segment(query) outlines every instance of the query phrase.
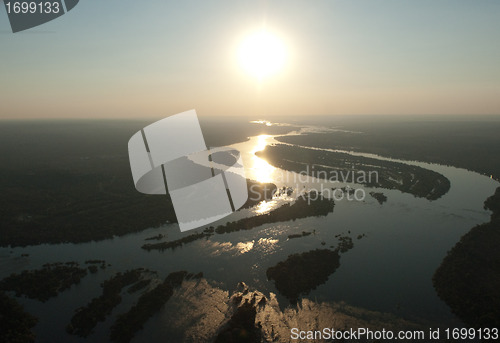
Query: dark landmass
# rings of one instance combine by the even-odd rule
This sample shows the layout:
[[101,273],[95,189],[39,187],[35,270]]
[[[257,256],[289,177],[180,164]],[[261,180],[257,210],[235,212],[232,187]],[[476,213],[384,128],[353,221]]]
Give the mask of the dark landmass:
[[250,343],[261,343],[261,329],[256,325],[255,320],[257,312],[255,303],[250,303],[247,298],[244,303],[239,306],[228,322],[218,335],[214,343],[231,343],[235,342]]
[[[289,255],[285,261],[280,262],[276,265],[267,269],[266,273],[268,280],[274,280],[276,289],[289,300],[292,304],[296,304],[299,297],[307,294],[321,284],[325,283],[330,275],[340,266],[340,253],[345,253],[354,247],[353,241],[351,237],[343,233],[335,235],[338,240],[337,247],[329,246],[334,250],[324,249],[318,249],[306,252]],[[302,235],[295,235],[296,238],[306,236],[311,233],[303,232]],[[323,241],[320,244],[324,246],[327,242]],[[362,238],[364,236],[359,234],[358,239]]]
[[387,201],[387,196],[380,192],[370,192],[369,194],[375,199],[382,205],[383,203]]
[[301,231],[303,232],[299,234],[294,234],[288,235],[288,239],[298,238],[308,236],[312,234],[312,232]]
[[143,245],[142,248],[149,251],[152,250],[159,250],[174,249],[188,243],[204,238],[209,237],[213,235],[213,230],[204,230],[204,232],[191,234],[182,238],[172,241],[157,243],[148,243]]
[[98,266],[99,264],[101,269],[105,269],[106,267],[106,261],[102,260],[94,259],[96,260],[86,260],[85,263],[90,265],[86,268],[93,274],[96,273],[98,270],[97,264]]
[[313,191],[299,197],[292,203],[287,203],[266,214],[244,218],[234,222],[228,222],[227,224],[218,226],[214,231],[219,234],[233,232],[243,230],[249,230],[264,224],[288,221],[314,216],[325,216],[332,212],[334,208],[334,201],[323,197],[318,193]]
[[293,194],[294,190],[292,187],[286,187],[284,186],[276,190],[276,196],[281,196],[285,195],[290,196]]
[[[352,238],[348,236],[340,236],[338,237],[339,241],[338,247],[337,249],[342,253],[344,253],[348,251],[354,247],[354,244]],[[358,235],[358,239],[360,239],[359,237]]]
[[158,235],[145,238],[146,241],[153,240],[160,240],[164,238],[166,236],[162,234],[158,234]]
[[151,281],[151,279],[142,279],[144,280],[140,280],[128,288],[127,292],[130,294],[131,294],[143,289],[149,285],[150,285]]
[[433,282],[439,297],[445,301],[455,314],[471,327],[484,328],[500,327],[500,203],[500,188],[496,188],[496,193],[485,201],[485,208],[493,211],[490,222],[476,226],[463,236],[447,255],[434,275]]
[[[2,199],[7,203],[0,212],[0,245],[22,246],[46,243],[83,242],[104,239],[161,225],[167,222],[176,222],[174,210],[168,195],[151,196],[138,193],[131,182],[131,176],[123,174],[121,182],[118,176],[110,176],[107,181],[97,176],[82,176],[54,173],[46,175],[34,174],[28,177],[20,175],[14,183],[15,175],[5,176],[0,181],[10,179],[10,189],[13,193],[8,192]],[[271,199],[277,187],[273,184],[263,184],[248,180],[248,189],[253,195],[242,208],[248,208],[263,200]],[[15,202],[19,195],[13,195],[18,191],[25,196],[18,203]],[[13,196],[14,202],[8,202]],[[14,185],[19,181],[19,188]],[[19,213],[14,217],[11,213]]]
[[[338,127],[356,132],[337,131],[330,133],[314,133],[298,136],[277,137],[279,141],[300,145],[378,154],[382,156],[408,160],[415,160],[454,166],[478,172],[500,180],[500,165],[497,160],[500,155],[500,121],[498,116],[494,116],[471,119],[458,116],[424,117],[419,115],[419,118],[388,116],[351,116],[342,118],[338,116],[329,118],[319,118],[318,124]],[[312,122],[314,118],[308,118],[308,122]]]
[[0,342],[11,343],[30,343],[35,341],[35,337],[31,330],[37,324],[37,319],[28,313],[24,311],[23,307],[14,299],[8,296],[2,291],[0,291]]
[[168,221],[175,222],[176,218],[169,196],[155,196],[141,194],[135,190],[131,177],[128,173],[120,171],[119,174],[110,175],[105,172],[98,172],[85,174],[74,171],[65,172],[44,170],[7,172],[2,170],[0,174],[0,187],[5,190],[0,205],[2,209],[0,213],[0,246],[22,246],[46,243],[86,242],[94,240],[100,240],[161,225]]
[[165,281],[150,291],[141,295],[136,304],[126,313],[119,316],[111,328],[111,341],[116,342],[130,342],[136,332],[142,329],[142,325],[155,313],[160,310],[173,294],[174,288],[179,287],[186,277],[195,277],[192,275],[184,271],[180,271],[169,274],[166,278]]
[[330,275],[340,266],[340,257],[338,251],[333,251],[326,249],[317,249],[307,252],[290,255],[285,261],[279,262],[276,266],[268,268],[266,273],[268,280],[274,280],[276,288],[280,293],[290,300],[291,303],[296,303],[300,295],[304,295],[308,293],[319,285],[325,283]]
[[366,186],[398,190],[431,200],[435,200],[447,193],[450,187],[450,182],[446,177],[436,172],[419,167],[396,162],[385,161],[359,156],[355,156],[345,153],[316,150],[280,144],[273,146],[269,146],[264,150],[257,152],[256,155],[267,160],[273,166],[298,173],[306,173],[311,176],[334,181],[362,184]]
[[[2,194],[0,201],[0,246],[22,246],[46,243],[85,242],[106,239],[159,226],[167,222],[177,222],[170,196],[145,195],[136,191],[132,179],[128,157],[127,143],[130,137],[150,122],[142,121],[83,121],[62,121],[6,122],[0,123],[0,153],[3,162],[0,171],[0,187]],[[247,136],[263,133],[285,133],[294,128],[270,127],[242,122],[231,124],[231,119],[222,123],[207,121],[204,135],[208,146],[216,146],[220,143],[234,143],[246,140]],[[232,127],[221,135],[220,125]]]
[[151,243],[143,245],[142,248],[146,250],[158,250],[173,249],[194,241],[212,236],[214,233],[221,234],[243,230],[249,230],[264,224],[294,220],[314,216],[325,216],[329,213],[333,212],[334,204],[333,200],[324,198],[319,194],[315,192],[310,192],[298,198],[291,204],[287,203],[266,214],[251,217],[243,218],[237,221],[229,222],[214,229],[212,228],[205,229],[203,232],[191,234],[180,239],[172,241],[152,244]]
[[105,281],[101,285],[103,289],[102,295],[91,300],[89,304],[82,308],[78,309],[71,319],[70,324],[66,327],[66,331],[71,334],[77,335],[82,337],[86,337],[91,334],[94,327],[100,322],[104,321],[106,317],[122,300],[120,294],[123,288],[134,283],[138,282],[144,269],[134,269],[122,273],[118,273],[111,278]]
[[[345,194],[354,195],[356,190],[356,189],[349,186],[343,186],[345,187],[341,187],[340,190]],[[333,192],[336,188],[332,188]]]
[[241,208],[243,209],[252,207],[258,204],[263,201],[271,200],[275,194],[278,194],[282,189],[278,190],[275,184],[271,183],[262,183],[255,181],[247,179],[247,183],[248,197],[247,201]]
[[105,265],[106,263],[106,261],[104,260],[94,259],[92,260],[87,260],[86,259],[85,264],[98,264]]
[[80,282],[81,278],[87,275],[87,269],[79,268],[75,262],[70,262],[70,264],[56,263],[44,265],[43,269],[35,270],[25,270],[18,274],[13,274],[0,281],[0,290],[9,291],[14,291],[18,297],[23,295],[29,298],[36,299],[43,302],[47,301],[49,298],[57,296],[61,292]]

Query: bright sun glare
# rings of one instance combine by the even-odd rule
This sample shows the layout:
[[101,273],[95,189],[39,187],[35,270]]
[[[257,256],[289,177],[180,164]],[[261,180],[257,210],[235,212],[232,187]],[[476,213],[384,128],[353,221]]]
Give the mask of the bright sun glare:
[[239,62],[242,68],[247,72],[258,79],[261,80],[274,74],[281,70],[284,66],[286,58],[286,50],[284,42],[277,36],[264,29],[253,33],[244,38],[239,47],[238,56]]

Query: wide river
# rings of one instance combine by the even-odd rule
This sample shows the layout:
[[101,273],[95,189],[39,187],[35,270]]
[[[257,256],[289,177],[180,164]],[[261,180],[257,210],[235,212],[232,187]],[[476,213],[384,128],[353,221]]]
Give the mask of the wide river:
[[[157,271],[162,278],[174,271],[203,272],[205,278],[218,288],[231,292],[241,280],[252,289],[257,289],[265,294],[275,293],[281,305],[285,307],[288,303],[276,290],[273,283],[266,278],[266,269],[287,258],[289,254],[324,248],[337,243],[335,235],[346,234],[353,238],[354,248],[341,256],[339,268],[328,280],[305,297],[317,302],[337,303],[342,301],[349,305],[373,311],[391,313],[403,318],[453,327],[460,326],[460,322],[437,296],[432,284],[432,276],[446,254],[467,231],[477,224],[489,221],[489,212],[483,209],[483,201],[493,193],[498,183],[488,177],[462,169],[418,162],[398,161],[437,171],[447,177],[451,183],[451,190],[438,200],[431,201],[395,190],[361,188],[367,193],[362,201],[344,199],[336,202],[334,211],[325,217],[313,217],[287,222],[263,225],[252,230],[212,236],[208,239],[199,240],[174,250],[148,251],[141,249],[145,238],[162,233],[170,240],[182,237],[176,224],[169,224],[137,233],[102,241],[78,244],[39,245],[22,248],[0,248],[0,278],[21,270],[38,268],[45,263],[75,261],[82,263],[89,259],[101,259],[112,265],[105,270],[85,277],[81,283],[44,303],[24,298],[19,299],[28,311],[40,318],[34,330],[39,342],[77,342],[83,339],[66,334],[64,330],[76,308],[83,306],[101,292],[100,283],[115,272],[140,267]],[[273,136],[255,136],[245,142],[232,145],[242,153],[247,178],[293,187],[297,191],[327,187],[343,187],[342,183],[332,184],[272,167],[253,153],[277,142]],[[169,334],[161,323],[166,313],[157,313],[135,337],[134,342],[146,342]],[[266,212],[290,199],[280,198],[261,205],[257,209],[246,210],[225,219],[229,220],[246,215]],[[89,341],[103,341],[114,318],[109,318],[98,325]],[[123,302],[113,311],[113,315],[126,311],[134,299],[125,297]],[[370,191],[383,192],[389,200],[381,205],[369,195]],[[291,240],[286,237],[290,234],[314,230],[314,235]],[[162,311],[173,311],[167,305]],[[375,155],[359,154],[384,159]],[[355,237],[365,234],[360,241]]]

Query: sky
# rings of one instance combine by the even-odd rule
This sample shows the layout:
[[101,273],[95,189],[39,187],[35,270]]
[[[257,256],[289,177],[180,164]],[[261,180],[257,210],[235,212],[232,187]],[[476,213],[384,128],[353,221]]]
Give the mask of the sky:
[[[264,119],[266,115],[326,115],[385,114],[404,115],[463,114],[467,115],[500,114],[500,0],[422,0],[416,1],[394,0],[296,0],[252,1],[82,0],[74,9],[58,19],[29,30],[12,34],[4,7],[0,7],[0,119],[51,118],[159,118],[194,108],[200,116],[248,116]],[[280,72],[260,81],[243,71],[237,60],[238,46],[247,34],[263,27],[278,36],[286,47],[286,62]]]

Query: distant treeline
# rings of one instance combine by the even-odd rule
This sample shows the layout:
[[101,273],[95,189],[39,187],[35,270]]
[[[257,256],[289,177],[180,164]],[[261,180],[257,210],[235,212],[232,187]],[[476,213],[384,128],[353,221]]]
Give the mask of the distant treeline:
[[483,118],[476,120],[473,114],[466,119],[457,117],[441,118],[435,117],[430,120],[425,118],[388,116],[390,117],[372,116],[344,119],[332,117],[328,124],[356,132],[336,131],[332,133],[315,133],[298,136],[277,137],[279,141],[301,145],[378,154],[382,156],[408,160],[415,160],[454,166],[478,172],[500,180],[500,164],[497,159],[500,154],[500,122],[499,117]]

